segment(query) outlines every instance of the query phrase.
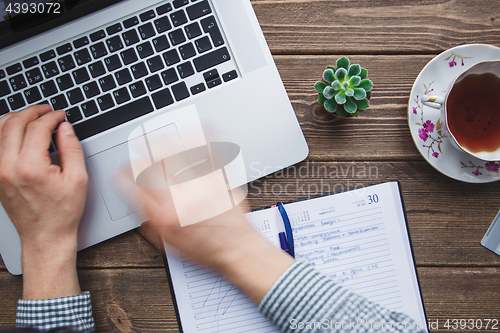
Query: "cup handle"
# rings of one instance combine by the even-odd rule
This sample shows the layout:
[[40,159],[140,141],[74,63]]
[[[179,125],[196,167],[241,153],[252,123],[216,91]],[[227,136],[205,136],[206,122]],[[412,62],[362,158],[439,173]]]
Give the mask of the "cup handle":
[[425,105],[435,109],[439,109],[443,106],[444,102],[444,98],[439,96],[429,95],[425,95],[421,97],[421,102]]

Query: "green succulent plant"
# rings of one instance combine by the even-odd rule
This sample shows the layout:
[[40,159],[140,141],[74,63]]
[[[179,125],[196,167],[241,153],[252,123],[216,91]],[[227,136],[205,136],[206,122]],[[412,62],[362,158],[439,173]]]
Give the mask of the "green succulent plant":
[[369,107],[369,100],[373,85],[372,81],[366,78],[368,73],[366,69],[357,64],[350,64],[348,57],[341,57],[336,61],[337,69],[333,66],[328,66],[323,73],[323,80],[315,83],[315,90],[319,93],[318,100],[328,111],[341,117],[352,116],[358,116],[361,111]]

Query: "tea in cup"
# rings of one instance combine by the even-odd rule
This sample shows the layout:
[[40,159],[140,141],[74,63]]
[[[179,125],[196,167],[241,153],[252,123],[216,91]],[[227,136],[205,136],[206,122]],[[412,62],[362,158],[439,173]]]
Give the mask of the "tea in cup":
[[424,105],[441,110],[441,123],[454,147],[482,160],[489,161],[500,161],[500,60],[480,61],[456,77],[450,86],[445,97],[429,95],[422,96],[421,100]]

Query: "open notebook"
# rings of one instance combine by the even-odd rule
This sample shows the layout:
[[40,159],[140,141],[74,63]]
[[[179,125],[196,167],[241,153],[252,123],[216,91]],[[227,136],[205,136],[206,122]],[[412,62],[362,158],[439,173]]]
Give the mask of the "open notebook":
[[[388,182],[351,191],[292,202],[284,205],[291,223],[294,237],[296,259],[308,261],[316,268],[334,281],[388,308],[408,315],[425,329],[426,321],[410,244],[398,182]],[[269,321],[260,314],[257,308],[243,293],[217,274],[206,270],[184,257],[178,257],[167,251],[166,256],[180,323],[184,332],[279,332]],[[279,247],[278,233],[283,231],[283,222],[277,208],[271,207],[246,214],[249,220],[259,232]]]

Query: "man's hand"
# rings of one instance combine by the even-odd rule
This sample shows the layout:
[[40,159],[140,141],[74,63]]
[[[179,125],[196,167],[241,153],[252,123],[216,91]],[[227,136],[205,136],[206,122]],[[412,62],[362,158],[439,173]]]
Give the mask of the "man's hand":
[[[64,121],[65,113],[61,111],[51,111],[50,105],[35,105],[21,111],[7,114],[0,119],[0,201],[19,233],[22,246],[23,286],[23,299],[55,298],[81,293],[76,272],[76,254],[78,225],[82,215],[85,201],[88,178],[84,162],[83,151],[71,125]],[[48,150],[53,130],[58,126],[56,141],[62,166],[52,165]]]

